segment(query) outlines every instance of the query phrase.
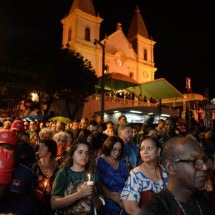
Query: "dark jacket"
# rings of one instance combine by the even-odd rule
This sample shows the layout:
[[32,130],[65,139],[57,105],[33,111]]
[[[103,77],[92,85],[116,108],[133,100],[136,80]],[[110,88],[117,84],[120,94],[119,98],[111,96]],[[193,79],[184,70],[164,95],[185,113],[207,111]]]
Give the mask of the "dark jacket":
[[[184,214],[180,208],[177,202],[172,194],[166,188],[154,196],[153,197],[153,198],[143,206],[139,215],[182,215]],[[215,213],[214,208],[212,208],[212,202],[205,191],[199,191],[195,193],[194,197],[194,201],[191,203],[185,204],[181,203],[183,207],[187,214],[200,214],[198,204],[197,206],[197,201],[201,209],[202,213],[202,215],[214,215]]]

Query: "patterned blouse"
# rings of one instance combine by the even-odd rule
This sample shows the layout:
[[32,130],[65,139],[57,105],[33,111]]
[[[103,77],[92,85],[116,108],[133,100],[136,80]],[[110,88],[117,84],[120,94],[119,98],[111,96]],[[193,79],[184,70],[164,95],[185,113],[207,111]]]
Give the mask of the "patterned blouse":
[[126,200],[134,201],[136,202],[140,202],[140,197],[142,192],[149,190],[153,191],[156,193],[157,193],[163,189],[167,184],[167,175],[166,171],[162,165],[159,165],[161,169],[162,176],[162,180],[158,181],[152,181],[146,177],[140,169],[139,167],[134,168],[130,173],[130,176],[129,176],[127,181],[126,181],[125,185],[121,194],[121,199]]

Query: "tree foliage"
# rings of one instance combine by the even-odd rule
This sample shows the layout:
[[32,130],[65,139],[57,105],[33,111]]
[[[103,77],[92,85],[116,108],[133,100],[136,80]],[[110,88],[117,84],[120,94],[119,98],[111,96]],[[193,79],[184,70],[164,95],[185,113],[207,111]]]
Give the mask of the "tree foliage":
[[[36,91],[40,97],[40,105],[36,104],[35,108],[41,107],[41,104],[46,104],[46,108],[43,115],[48,115],[51,105],[58,100],[64,101],[69,118],[74,118],[80,107],[82,107],[87,97],[95,92],[95,86],[97,83],[97,77],[90,61],[84,58],[81,54],[69,49],[54,50],[50,51],[41,50],[37,54],[35,51],[33,55],[26,56],[18,59],[12,63],[7,63],[7,66],[10,65],[18,71],[16,75],[12,75],[5,73],[5,76],[8,82],[12,82],[16,86],[21,85],[26,90],[16,91],[21,93],[20,98],[24,98],[29,99],[29,95],[30,91]],[[19,73],[19,71],[28,71],[25,73]]]

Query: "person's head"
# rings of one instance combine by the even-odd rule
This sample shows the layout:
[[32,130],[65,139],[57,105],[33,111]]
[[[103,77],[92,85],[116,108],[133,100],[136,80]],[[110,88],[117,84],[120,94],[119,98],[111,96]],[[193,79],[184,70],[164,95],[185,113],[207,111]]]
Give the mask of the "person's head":
[[127,117],[125,115],[121,115],[118,119],[119,126],[120,125],[126,125],[127,121]]
[[61,154],[65,151],[67,144],[68,140],[69,142],[69,137],[68,133],[64,132],[65,131],[62,131],[55,133],[53,137],[53,139],[57,144],[57,155],[63,155]]
[[67,166],[75,166],[79,168],[88,168],[90,153],[90,146],[88,142],[82,141],[77,141],[72,145],[69,156],[66,163]]
[[98,124],[95,120],[91,120],[89,125],[89,129],[92,135],[92,137],[96,137],[98,134]]
[[10,120],[6,120],[4,121],[3,122],[3,129],[10,129],[11,125],[11,121]]
[[78,130],[79,128],[80,121],[78,119],[74,119],[72,122],[72,127],[70,127],[74,130]]
[[35,163],[36,159],[36,153],[34,149],[30,144],[23,141],[23,143],[18,145],[18,146],[15,153],[15,159],[17,164],[22,164],[29,167],[32,167],[32,164]]
[[45,127],[41,129],[39,133],[40,140],[51,139],[52,139],[53,133],[51,129],[46,127]]
[[13,132],[14,130],[14,132],[19,140],[21,139],[21,136],[25,130],[24,123],[22,120],[17,119],[13,121],[11,125],[11,128],[10,128]]
[[57,143],[53,140],[49,139],[45,139],[41,141],[39,145],[39,147],[38,154],[39,158],[43,158],[49,156],[51,158],[55,158],[57,154]]
[[138,131],[136,126],[133,126],[132,129],[132,137],[134,137],[137,133],[138,135]]
[[81,120],[79,126],[81,129],[87,129],[89,125],[89,119],[86,117],[85,117],[81,118]]
[[4,195],[7,190],[8,190],[10,182],[11,182],[13,171],[14,171],[15,163],[14,155],[8,150],[0,146],[0,199],[3,198]]
[[120,138],[116,136],[111,136],[107,138],[104,142],[102,147],[102,151],[105,156],[110,156],[115,159],[119,159],[123,154],[124,144],[121,138]]
[[35,120],[31,120],[33,121],[30,121],[29,126],[29,130],[34,131],[36,131],[38,127],[37,126],[37,122]]
[[165,121],[165,132],[170,133],[171,133],[175,132],[176,128],[176,120],[173,118],[167,118]]
[[39,129],[42,129],[46,127],[46,126],[45,122],[40,122],[39,125]]
[[153,127],[149,127],[147,130],[148,134],[146,135],[150,137],[157,138],[158,140],[159,137],[157,129]]
[[98,115],[96,118],[96,120],[99,125],[103,123],[103,121],[101,120],[103,120],[102,117],[103,116]]
[[30,135],[27,133],[23,133],[21,136],[20,140],[23,142],[28,143],[30,143]]
[[165,120],[164,119],[160,119],[159,118],[158,123],[156,127],[158,130],[163,130],[165,126]]
[[107,129],[106,130],[106,134],[109,136],[115,136],[115,132],[114,128],[109,128]]
[[114,123],[112,121],[108,121],[104,124],[106,125],[106,129],[109,129],[114,127]]
[[67,125],[63,122],[59,121],[56,122],[56,127],[55,128],[56,132],[63,131],[65,131],[65,125]]
[[17,145],[18,140],[15,134],[12,130],[5,129],[1,129],[3,130],[0,130],[0,146],[4,148],[5,148],[13,153],[15,153],[15,152]]
[[118,129],[118,135],[124,142],[125,143],[129,143],[127,142],[131,141],[132,137],[132,129],[130,125],[120,125]]
[[140,153],[141,159],[145,162],[153,162],[157,163],[159,161],[158,157],[159,158],[161,151],[160,145],[158,140],[157,138],[149,137],[145,137],[142,141],[140,145]]
[[34,132],[30,134],[30,144],[35,145],[37,145],[40,141],[39,134],[36,132]]
[[74,141],[87,141],[88,136],[92,133],[88,130],[86,129],[80,129],[80,131],[76,140]]
[[213,136],[213,132],[211,128],[205,128],[204,133],[204,138],[203,136],[204,140],[211,140]]
[[56,122],[51,122],[50,125],[51,123],[50,128],[52,131],[53,132],[57,131],[56,130]]
[[168,177],[168,186],[177,186],[192,191],[196,190],[201,189],[205,186],[207,175],[207,170],[208,170],[205,153],[201,147],[195,141],[190,138],[182,137],[173,137],[168,140],[164,145],[162,151],[162,162],[164,166],[167,171]]

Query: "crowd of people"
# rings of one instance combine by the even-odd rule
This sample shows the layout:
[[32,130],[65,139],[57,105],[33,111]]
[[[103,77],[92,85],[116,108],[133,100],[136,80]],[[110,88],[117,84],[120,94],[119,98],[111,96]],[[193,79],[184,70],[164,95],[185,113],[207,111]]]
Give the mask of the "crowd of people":
[[59,215],[63,214],[98,215],[192,215],[209,215],[215,214],[215,167],[214,163],[215,151],[215,134],[213,129],[205,127],[200,123],[194,123],[190,126],[182,125],[174,118],[160,119],[156,125],[149,121],[144,122],[141,126],[129,124],[125,115],[121,115],[115,125],[112,121],[103,122],[100,116],[89,119],[85,117],[79,120],[75,119],[66,123],[59,121],[48,121],[43,122],[38,120],[25,121],[21,119],[5,120],[0,127],[0,214],[30,215]]

